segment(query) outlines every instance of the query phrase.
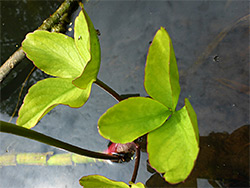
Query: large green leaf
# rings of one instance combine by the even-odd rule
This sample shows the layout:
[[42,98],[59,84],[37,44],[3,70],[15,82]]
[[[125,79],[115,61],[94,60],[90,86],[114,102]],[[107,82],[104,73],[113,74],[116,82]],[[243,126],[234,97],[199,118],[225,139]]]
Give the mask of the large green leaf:
[[63,78],[75,78],[81,75],[82,72],[87,63],[84,60],[78,52],[77,48],[75,44],[74,39],[63,34],[57,33],[53,33],[46,31],[37,30],[37,31],[28,34],[22,44],[22,47],[28,58],[33,61],[34,64],[40,69],[46,73],[55,76]]
[[[92,82],[96,81],[96,80],[99,70],[101,58],[101,53],[99,40],[95,29],[89,17],[83,7],[82,6],[82,11],[88,24],[88,26],[90,33],[90,43],[91,55],[91,59],[83,71],[80,77],[75,79],[73,82],[73,84],[82,89],[86,88],[90,82]],[[75,35],[75,37],[79,38],[80,35]]]
[[171,113],[170,112],[167,107],[166,107],[157,101],[150,98],[138,97],[131,97],[131,98],[124,100],[107,110],[100,118],[98,122],[99,130],[100,134],[104,137],[111,140],[112,142],[119,143],[125,143],[134,141],[137,138],[161,126],[166,120]]
[[155,36],[149,49],[146,63],[145,72],[145,79],[144,83],[147,93],[153,98],[157,100],[174,111],[178,102],[180,92],[179,79],[178,70],[176,61],[174,51],[171,40],[168,34],[162,26],[157,32]]
[[40,119],[54,107],[59,104],[63,104],[72,107],[81,107],[87,100],[90,94],[91,83],[85,90],[75,87],[72,83],[72,79],[62,78],[49,78],[38,82],[30,88],[28,93],[25,97],[24,101],[19,112],[19,116],[17,120],[17,125],[28,128],[34,127]]
[[119,182],[111,180],[108,179],[108,178],[98,175],[88,175],[90,176],[85,176],[80,179],[79,181],[80,185],[81,185],[85,188],[129,188],[129,186],[123,182]]
[[194,166],[195,161],[197,157],[199,150],[197,120],[195,113],[191,105],[187,99],[185,99],[185,106],[180,110],[176,112],[159,128],[153,131],[148,134],[148,142],[147,149],[149,156],[149,161],[152,167],[156,169],[159,173],[165,173],[164,178],[170,183],[174,184],[183,181],[187,178]]

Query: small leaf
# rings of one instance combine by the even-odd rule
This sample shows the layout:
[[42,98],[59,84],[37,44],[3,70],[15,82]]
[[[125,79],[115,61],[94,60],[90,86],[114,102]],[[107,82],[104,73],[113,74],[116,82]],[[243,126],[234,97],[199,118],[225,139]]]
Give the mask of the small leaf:
[[150,47],[148,52],[145,70],[145,79],[144,83],[147,93],[153,98],[157,100],[174,111],[178,102],[180,91],[179,80],[178,69],[175,57],[174,51],[171,40],[168,34],[162,26],[157,32]]
[[95,29],[89,17],[83,7],[82,5],[82,11],[88,24],[88,26],[90,33],[90,44],[91,56],[91,60],[90,60],[80,76],[73,81],[73,84],[78,87],[83,89],[87,87],[89,83],[92,83],[97,80],[96,79],[99,71],[101,59],[101,53],[99,40]]
[[76,87],[72,84],[72,79],[60,78],[49,78],[38,82],[30,88],[28,93],[25,97],[24,101],[19,112],[19,116],[17,120],[17,125],[28,128],[34,127],[40,119],[54,107],[59,104],[62,104],[77,108],[82,106],[87,100],[90,94],[91,83],[87,89],[83,90]]
[[145,188],[145,187],[142,183],[138,182],[140,183],[132,184],[131,183],[131,188]]
[[191,105],[187,98],[185,101],[186,103],[184,107],[180,110],[176,112],[159,128],[153,131],[148,134],[148,142],[147,149],[149,156],[149,161],[152,167],[156,169],[159,173],[165,173],[164,177],[168,182],[173,184],[178,183],[185,180],[191,172],[192,170],[199,151],[198,141],[197,139],[198,133],[196,116]]
[[112,188],[129,188],[129,186],[123,182],[119,182],[111,180],[108,179],[108,178],[98,175],[88,175],[90,176],[85,176],[80,179],[79,181],[80,185],[81,185],[85,188]]
[[81,75],[82,72],[87,63],[83,59],[78,52],[73,38],[67,36],[59,33],[52,33],[45,31],[38,30],[28,34],[22,44],[22,47],[26,54],[29,59],[32,60],[35,65],[36,66],[47,74],[63,78],[75,78]]
[[85,62],[89,62],[91,58],[90,49],[90,35],[88,27],[88,24],[86,19],[82,11],[81,10],[78,16],[77,16],[75,20],[74,33],[74,38],[76,46],[78,50],[78,51],[84,60]]
[[99,129],[100,134],[104,137],[111,140],[112,142],[119,143],[126,143],[134,141],[137,138],[161,126],[166,120],[171,113],[168,108],[163,105],[155,100],[149,98],[139,97],[131,97],[131,98],[124,100],[107,110],[100,118],[98,123]]
[[187,109],[188,114],[191,122],[193,126],[194,132],[195,130],[196,138],[199,144],[199,132],[197,118],[196,114],[191,104],[187,98],[185,98],[185,106]]

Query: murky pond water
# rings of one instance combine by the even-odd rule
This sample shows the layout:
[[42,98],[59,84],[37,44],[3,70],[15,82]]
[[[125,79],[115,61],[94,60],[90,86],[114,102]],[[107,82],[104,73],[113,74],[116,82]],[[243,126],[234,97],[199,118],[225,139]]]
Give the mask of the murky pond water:
[[[188,97],[197,114],[201,139],[201,149],[196,168],[184,185],[191,187],[242,186],[247,185],[248,173],[249,134],[249,1],[229,1],[123,1],[90,1],[85,4],[85,8],[97,29],[101,32],[100,39],[102,54],[102,63],[98,77],[121,94],[127,94],[140,93],[141,97],[147,95],[143,87],[145,62],[149,43],[160,26],[165,27],[172,39],[180,75],[181,93],[178,108],[183,106],[184,97]],[[111,106],[117,103],[112,97],[94,85],[88,102],[82,108],[74,109],[60,105],[42,119],[34,129],[43,133],[87,149],[102,151],[107,148],[108,142],[98,134],[97,127],[98,118]],[[1,182],[0,187],[80,187],[78,181],[82,176],[92,174],[99,174],[115,180],[129,182],[133,171],[133,162],[126,164],[111,164],[100,162],[79,165],[59,166],[29,166],[23,165],[2,167],[0,173]],[[37,28],[60,5],[60,1],[1,1],[1,64],[17,49],[27,33]],[[9,121],[17,103],[22,83],[31,69],[30,63],[26,60],[19,65],[1,84],[1,120]],[[0,154],[33,152],[44,153],[52,151],[56,154],[64,152],[52,147],[22,138],[1,133],[0,140],[1,147]],[[149,187],[169,187],[158,175],[147,171],[147,154],[143,152],[137,181],[141,181]],[[23,90],[22,98],[26,93],[29,87],[37,81],[47,76],[37,69],[31,76]],[[228,181],[220,181],[229,177]],[[72,36],[72,30],[67,33]],[[16,117],[11,121],[15,123]],[[74,15],[78,13],[78,9]]]

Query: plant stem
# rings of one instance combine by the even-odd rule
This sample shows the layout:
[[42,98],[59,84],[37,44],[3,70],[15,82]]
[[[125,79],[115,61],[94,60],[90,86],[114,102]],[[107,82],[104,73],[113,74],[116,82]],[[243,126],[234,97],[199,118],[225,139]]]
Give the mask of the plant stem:
[[95,82],[97,85],[106,91],[111,95],[118,101],[119,101],[119,102],[123,100],[119,94],[103,82],[97,78],[97,80]]
[[140,159],[140,147],[137,143],[136,146],[136,156],[134,169],[133,174],[131,180],[131,182],[135,183],[135,182],[137,175],[139,167]]
[[69,144],[53,138],[40,133],[23,127],[18,126],[14,124],[9,123],[2,121],[0,121],[0,132],[3,132],[12,134],[20,136],[31,139],[56,147],[63,149],[67,151],[72,152],[77,154],[82,155],[89,157],[102,159],[113,160],[117,160],[117,161],[121,160],[121,157],[113,155],[109,155],[104,153],[95,152],[83,149],[79,147]]

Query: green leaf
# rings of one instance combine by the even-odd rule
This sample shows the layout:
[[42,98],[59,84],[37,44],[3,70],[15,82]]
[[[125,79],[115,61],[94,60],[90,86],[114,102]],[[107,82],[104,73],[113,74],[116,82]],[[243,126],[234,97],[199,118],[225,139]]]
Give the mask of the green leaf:
[[187,99],[185,99],[185,106],[180,110],[176,112],[159,128],[153,131],[148,134],[148,142],[147,149],[149,156],[149,161],[152,167],[156,169],[159,173],[165,173],[164,176],[165,180],[173,184],[181,182],[185,180],[191,172],[192,170],[199,151],[199,144],[197,139],[198,133],[196,116],[191,105]]
[[136,184],[131,184],[131,188],[145,188],[145,186],[141,183],[140,182]]
[[78,50],[78,51],[84,60],[85,62],[89,62],[91,58],[90,49],[90,33],[88,28],[88,24],[86,19],[82,11],[81,10],[78,16],[77,16],[75,20],[74,33],[74,38],[76,46]]
[[34,127],[40,119],[54,107],[59,104],[67,105],[75,108],[80,107],[85,104],[90,94],[91,84],[89,85],[87,89],[83,90],[76,87],[72,84],[72,79],[62,78],[49,78],[38,82],[30,88],[28,93],[25,97],[24,101],[19,112],[19,116],[17,120],[17,125],[28,128]]
[[22,44],[22,47],[28,58],[33,61],[34,65],[46,73],[50,75],[59,77],[64,78],[75,78],[81,75],[82,72],[87,63],[83,59],[79,53],[77,49],[73,38],[67,36],[59,33],[53,33],[46,31],[37,30],[37,31],[28,34]]
[[161,126],[166,120],[171,113],[168,108],[163,105],[157,101],[149,98],[139,97],[131,97],[131,98],[124,100],[107,110],[100,118],[98,122],[99,130],[100,134],[104,137],[116,143],[126,143],[134,141],[137,138]]
[[91,55],[91,59],[83,71],[80,77],[76,78],[73,82],[74,85],[78,87],[83,89],[87,87],[89,83],[92,83],[97,80],[96,79],[99,71],[101,59],[101,53],[99,40],[95,29],[89,17],[82,6],[82,11],[88,24],[88,26],[90,33],[90,41]]
[[108,178],[98,175],[88,175],[90,176],[85,176],[80,179],[79,181],[80,185],[81,185],[85,188],[112,188],[129,188],[129,186],[123,182],[119,182],[111,180],[108,179]]
[[171,40],[168,34],[162,26],[157,32],[149,49],[146,63],[145,72],[145,79],[144,83],[147,93],[153,98],[157,100],[174,111],[178,102],[180,91],[179,80],[178,69],[175,57],[174,51]]

